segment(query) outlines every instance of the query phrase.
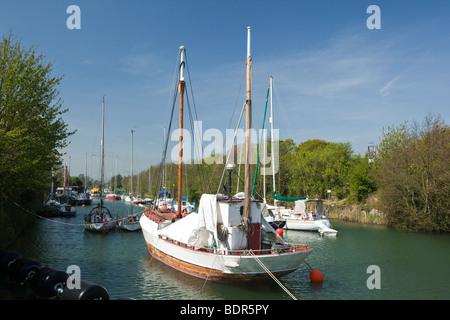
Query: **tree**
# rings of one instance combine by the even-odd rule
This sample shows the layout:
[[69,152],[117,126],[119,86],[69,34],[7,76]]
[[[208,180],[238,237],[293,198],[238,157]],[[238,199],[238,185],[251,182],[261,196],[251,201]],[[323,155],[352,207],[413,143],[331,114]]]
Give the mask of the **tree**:
[[327,189],[332,189],[339,199],[345,197],[348,193],[348,183],[347,178],[352,159],[352,149],[350,143],[334,143],[317,140],[309,140],[296,147],[294,156],[292,176],[291,180],[293,190],[295,190],[295,196],[320,197],[326,197]]
[[[291,187],[292,183],[291,179],[293,175],[294,163],[294,153],[296,145],[292,139],[288,139],[279,141],[279,168],[278,173],[276,177],[277,181],[276,182],[277,193],[284,196],[295,196],[294,192]],[[267,184],[270,185],[270,183]]]
[[378,146],[378,156],[379,160],[385,159],[389,157],[392,153],[392,151],[399,147],[407,141],[407,127],[406,129],[407,121],[397,127],[392,126],[388,126],[386,133],[384,127],[382,130],[382,137],[380,142]]
[[13,41],[11,33],[0,42],[0,193],[11,196],[19,193],[26,189],[39,190],[46,188],[51,177],[51,170],[60,163],[60,154],[57,150],[65,147],[68,143],[67,138],[74,133],[67,130],[67,125],[60,116],[68,110],[63,109],[58,90],[62,77],[52,75],[52,63],[45,62],[44,56],[35,52],[34,48],[27,49],[23,47],[19,41]]
[[450,133],[449,128],[440,117],[428,115],[421,124],[415,123],[409,127],[392,128],[383,135],[382,145],[389,145],[389,152],[385,152],[382,157],[377,163],[376,179],[379,186],[380,200],[387,215],[389,224],[399,228],[417,231],[433,231],[446,232],[450,231],[449,211],[450,177]]
[[358,156],[354,158],[351,170],[349,170],[349,183],[350,199],[358,202],[362,202],[366,201],[370,193],[374,192],[376,189],[376,183],[372,173],[373,164],[369,163],[367,155],[364,157]]

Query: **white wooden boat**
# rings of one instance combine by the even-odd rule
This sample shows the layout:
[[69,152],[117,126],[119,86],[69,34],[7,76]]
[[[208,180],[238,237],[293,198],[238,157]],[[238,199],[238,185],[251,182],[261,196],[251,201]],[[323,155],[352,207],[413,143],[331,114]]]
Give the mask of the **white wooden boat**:
[[304,246],[288,244],[278,237],[273,229],[262,216],[260,209],[261,202],[251,201],[250,206],[251,216],[246,227],[242,213],[244,206],[244,200],[235,200],[206,194],[200,199],[199,213],[192,213],[180,219],[176,219],[176,214],[170,213],[163,214],[157,211],[146,211],[140,220],[145,240],[150,254],[158,260],[178,270],[199,278],[220,282],[242,282],[254,280],[260,280],[270,277],[269,272],[278,277],[295,271],[313,250]]
[[[262,216],[260,201],[251,201],[250,156],[250,135],[246,137],[245,188],[245,199],[206,194],[202,195],[199,206],[198,213],[182,214],[180,205],[177,212],[170,210],[160,210],[156,207],[145,211],[140,220],[143,235],[151,255],[156,259],[178,270],[193,276],[219,282],[242,282],[265,279],[271,276],[281,276],[296,270],[308,255],[312,252],[311,248],[285,243]],[[248,28],[247,65],[246,129],[250,131],[251,123],[251,67],[250,44],[250,28]],[[178,85],[180,100],[180,133],[183,133],[182,126],[183,96],[185,84],[184,79],[184,47],[180,47],[180,68]],[[180,145],[180,155],[178,175],[178,203],[181,203],[181,169],[182,142]]]

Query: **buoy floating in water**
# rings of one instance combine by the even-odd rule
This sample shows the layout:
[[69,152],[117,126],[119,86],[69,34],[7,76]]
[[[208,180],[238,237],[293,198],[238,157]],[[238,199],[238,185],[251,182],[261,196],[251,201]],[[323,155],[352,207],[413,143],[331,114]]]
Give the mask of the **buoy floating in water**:
[[279,236],[283,236],[283,232],[284,233],[282,228],[277,228],[276,231]]
[[315,269],[313,270],[312,270],[310,274],[310,278],[311,282],[322,282],[323,280],[323,276],[321,272],[319,270]]

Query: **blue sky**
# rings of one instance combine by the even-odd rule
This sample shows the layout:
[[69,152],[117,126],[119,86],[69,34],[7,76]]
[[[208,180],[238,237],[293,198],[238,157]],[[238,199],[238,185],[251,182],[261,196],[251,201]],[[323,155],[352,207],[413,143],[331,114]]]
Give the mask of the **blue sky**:
[[[421,120],[429,113],[441,116],[448,125],[450,114],[450,1],[444,1],[286,0],[273,1],[255,0],[218,1],[210,0],[173,1],[75,0],[2,1],[0,16],[0,30],[3,36],[10,31],[27,46],[35,45],[38,51],[44,52],[48,61],[54,61],[54,74],[64,75],[59,94],[69,111],[64,117],[70,129],[78,129],[65,151],[70,158],[72,176],[84,172],[86,153],[88,157],[88,175],[98,176],[98,158],[100,143],[102,96],[106,97],[106,112],[105,147],[107,176],[112,174],[116,161],[118,173],[130,174],[130,129],[135,129],[134,167],[137,172],[159,162],[161,157],[163,129],[167,124],[167,114],[179,46],[184,45],[186,49],[196,108],[204,130],[208,128],[227,129],[237,98],[239,110],[246,97],[238,95],[246,60],[246,26],[252,26],[253,92],[253,126],[260,128],[269,76],[273,75],[276,87],[275,108],[278,112],[274,121],[282,139],[291,138],[298,144],[309,139],[321,139],[333,142],[350,142],[355,153],[364,154],[369,143],[378,143],[383,127]],[[66,27],[67,7],[74,4],[81,8],[81,30],[70,30]],[[368,5],[379,5],[381,12],[381,29],[369,30],[366,25]]]

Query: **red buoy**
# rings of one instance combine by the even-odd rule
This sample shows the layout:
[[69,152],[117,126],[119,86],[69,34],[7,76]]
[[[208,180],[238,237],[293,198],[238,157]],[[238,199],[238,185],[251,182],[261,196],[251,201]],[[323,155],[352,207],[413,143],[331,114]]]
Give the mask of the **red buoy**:
[[278,235],[283,236],[283,232],[284,233],[282,228],[277,228],[276,231]]
[[323,276],[321,272],[319,270],[315,269],[311,271],[310,276],[310,280],[313,282],[322,282],[323,280]]

